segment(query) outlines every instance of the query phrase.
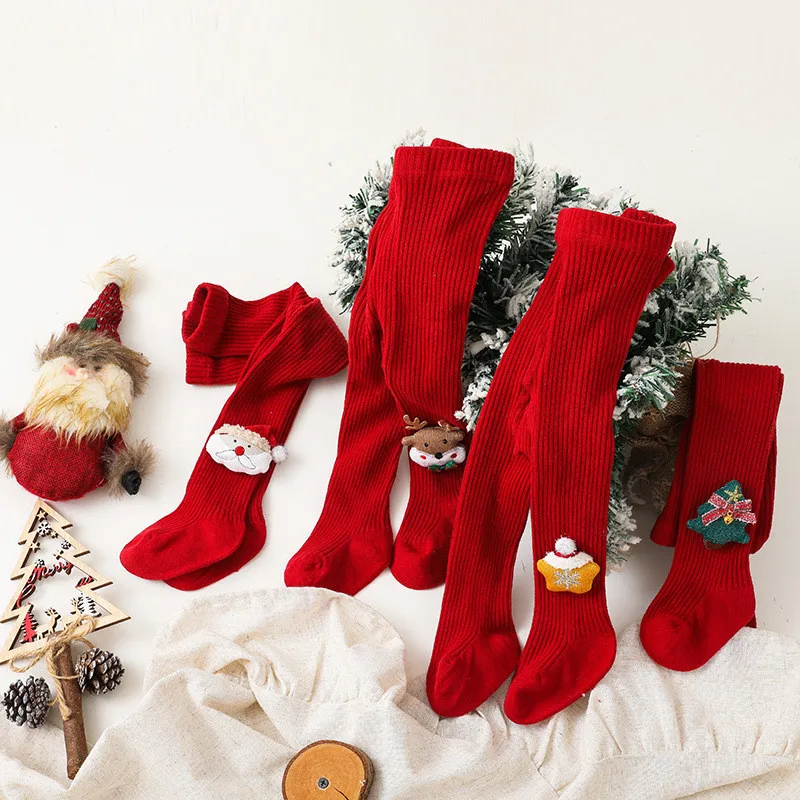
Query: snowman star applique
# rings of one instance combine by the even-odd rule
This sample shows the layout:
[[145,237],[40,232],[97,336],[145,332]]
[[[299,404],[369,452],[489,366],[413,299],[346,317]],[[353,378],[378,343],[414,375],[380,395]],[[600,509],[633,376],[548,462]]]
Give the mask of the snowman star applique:
[[464,432],[444,421],[439,421],[437,426],[428,426],[427,422],[404,415],[405,428],[415,432],[402,438],[402,444],[409,447],[409,456],[411,461],[434,472],[441,472],[453,469],[466,460],[466,449],[460,444],[464,438]]
[[577,594],[582,594],[590,591],[594,579],[600,571],[600,567],[587,552],[579,551],[575,541],[568,537],[560,537],[555,542],[554,550],[547,552],[543,558],[537,561],[537,570],[545,577],[547,590],[555,592],[569,592]]
[[266,473],[273,462],[278,463],[286,460],[287,452],[283,446],[271,444],[268,437],[270,432],[268,426],[256,426],[246,427],[238,425],[223,425],[212,434],[206,445],[206,450],[213,460],[233,472],[256,475]]

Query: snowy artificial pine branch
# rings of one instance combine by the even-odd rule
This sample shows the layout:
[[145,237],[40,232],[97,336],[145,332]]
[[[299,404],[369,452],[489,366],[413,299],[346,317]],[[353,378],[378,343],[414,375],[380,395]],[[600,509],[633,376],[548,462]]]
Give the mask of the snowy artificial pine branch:
[[[463,365],[464,401],[457,415],[473,430],[496,368],[512,334],[531,303],[548,270],[555,251],[555,230],[558,213],[565,208],[581,207],[617,214],[638,204],[623,191],[593,196],[576,175],[560,173],[537,164],[531,147],[516,150],[514,183],[487,239],[470,312]],[[613,568],[624,564],[631,546],[639,542],[631,505],[626,501],[621,477],[627,455],[626,438],[642,415],[653,409],[663,410],[673,397],[679,368],[686,364],[690,345],[731,314],[744,310],[750,298],[747,276],[731,277],[725,259],[716,244],[676,243],[670,254],[677,267],[667,280],[651,293],[636,329],[619,384],[614,422],[617,443],[610,496],[608,528],[608,563]],[[387,201],[392,169],[392,161],[376,164],[342,210],[337,247],[331,261],[339,276],[335,295],[342,310],[350,310],[364,274],[369,233]],[[422,146],[426,138],[423,130],[407,135],[401,145]]]

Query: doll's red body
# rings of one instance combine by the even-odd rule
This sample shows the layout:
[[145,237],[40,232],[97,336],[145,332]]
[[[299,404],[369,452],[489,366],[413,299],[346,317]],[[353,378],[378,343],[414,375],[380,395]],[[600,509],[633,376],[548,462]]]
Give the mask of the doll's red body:
[[39,426],[26,426],[24,413],[11,421],[17,432],[14,446],[7,457],[15,478],[27,491],[46,500],[61,501],[78,498],[104,485],[107,479],[102,464],[125,445],[120,434],[111,438],[101,435],[86,437],[79,441],[66,439],[51,429]]

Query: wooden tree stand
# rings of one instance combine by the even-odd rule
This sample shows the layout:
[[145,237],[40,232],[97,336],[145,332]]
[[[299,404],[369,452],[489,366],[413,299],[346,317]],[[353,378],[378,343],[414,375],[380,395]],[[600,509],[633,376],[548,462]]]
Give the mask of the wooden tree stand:
[[56,655],[53,661],[55,669],[53,676],[58,685],[58,705],[62,717],[66,754],[68,779],[73,779],[87,757],[88,748],[83,719],[82,696],[77,680],[72,655],[72,647],[67,643]]

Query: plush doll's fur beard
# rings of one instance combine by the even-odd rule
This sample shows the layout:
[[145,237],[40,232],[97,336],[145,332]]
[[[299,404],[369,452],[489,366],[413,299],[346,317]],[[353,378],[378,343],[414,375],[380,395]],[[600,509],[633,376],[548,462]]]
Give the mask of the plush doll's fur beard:
[[141,395],[147,383],[149,362],[145,357],[111,338],[92,331],[76,330],[69,330],[57,336],[53,335],[45,346],[36,351],[37,361],[40,366],[47,362],[59,357],[66,356],[71,358],[79,365],[83,364],[87,369],[101,367],[106,364],[112,364],[120,368],[131,377],[133,397]]
[[29,425],[50,428],[60,435],[80,441],[85,437],[100,435],[111,437],[127,428],[130,420],[133,383],[131,376],[114,363],[80,366],[70,356],[58,356],[42,363],[31,399],[24,412]]

